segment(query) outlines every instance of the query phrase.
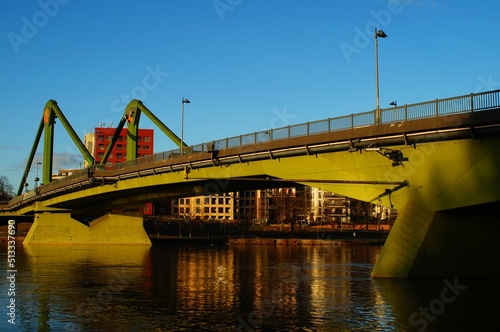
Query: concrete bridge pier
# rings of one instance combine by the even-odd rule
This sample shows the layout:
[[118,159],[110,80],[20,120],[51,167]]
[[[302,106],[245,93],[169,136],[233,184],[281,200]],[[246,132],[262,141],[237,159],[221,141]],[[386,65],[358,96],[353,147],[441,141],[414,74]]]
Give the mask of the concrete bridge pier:
[[131,212],[118,212],[108,213],[101,217],[93,221],[87,226],[72,218],[70,212],[66,210],[51,209],[47,210],[39,209],[35,214],[35,218],[33,224],[24,240],[23,244],[104,244],[108,245],[115,244],[146,245],[151,245],[151,242],[143,226],[143,219],[142,214]]
[[498,214],[485,213],[481,214],[481,209],[473,209],[465,208],[452,211],[430,211],[422,204],[410,202],[402,208],[372,272],[372,276],[376,278],[416,278],[439,277],[459,277],[500,276],[500,224],[498,220]]

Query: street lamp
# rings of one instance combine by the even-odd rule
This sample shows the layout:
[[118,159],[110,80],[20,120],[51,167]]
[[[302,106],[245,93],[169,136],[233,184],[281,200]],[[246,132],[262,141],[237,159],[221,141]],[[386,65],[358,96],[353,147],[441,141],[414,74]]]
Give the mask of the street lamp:
[[182,157],[183,153],[183,140],[184,122],[184,104],[186,103],[190,103],[190,101],[186,98],[183,97],[182,100],[182,104],[181,121],[181,139],[180,154]]
[[376,77],[376,124],[380,124],[381,122],[381,117],[379,103],[379,87],[378,66],[378,37],[382,38],[386,38],[387,36],[383,30],[378,30],[375,26],[374,30],[375,46],[375,65],[376,73],[375,71]]
[[34,180],[35,180],[35,189],[38,185],[38,181],[40,180],[38,174],[38,165],[41,165],[42,163],[37,161],[36,166],[36,176]]

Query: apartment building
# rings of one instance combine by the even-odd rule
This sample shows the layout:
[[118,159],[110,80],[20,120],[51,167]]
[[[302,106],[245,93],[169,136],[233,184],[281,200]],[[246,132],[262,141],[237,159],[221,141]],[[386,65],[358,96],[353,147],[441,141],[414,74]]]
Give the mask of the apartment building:
[[[94,158],[96,164],[101,162],[116,130],[116,128],[106,127],[105,128],[101,123],[99,127],[94,128],[94,131],[85,135],[84,140],[85,146]],[[105,168],[109,168],[113,165],[127,160],[127,138],[128,132],[127,128],[122,128],[115,144],[106,162]],[[138,136],[138,157],[154,154],[154,129],[139,129]],[[85,163],[85,167],[89,166]]]

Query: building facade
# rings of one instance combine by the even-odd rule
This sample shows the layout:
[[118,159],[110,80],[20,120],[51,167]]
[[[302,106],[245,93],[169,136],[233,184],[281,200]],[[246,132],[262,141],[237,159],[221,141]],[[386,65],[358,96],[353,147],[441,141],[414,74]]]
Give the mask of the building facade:
[[177,217],[184,219],[211,221],[234,220],[234,193],[225,193],[220,195],[200,196],[176,199],[171,201],[171,215]]
[[[84,138],[85,146],[94,158],[96,164],[100,164],[116,130],[116,128],[99,126],[95,128],[93,132],[86,134]],[[109,169],[114,164],[126,161],[127,159],[127,139],[128,131],[126,128],[122,128],[115,144],[107,160],[105,167]],[[138,138],[138,157],[154,154],[154,129],[139,129]],[[85,167],[89,166],[85,161]]]

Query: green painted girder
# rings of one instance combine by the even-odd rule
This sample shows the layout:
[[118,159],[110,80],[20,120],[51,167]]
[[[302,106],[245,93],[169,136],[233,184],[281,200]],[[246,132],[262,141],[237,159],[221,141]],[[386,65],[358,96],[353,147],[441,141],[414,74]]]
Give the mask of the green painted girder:
[[139,100],[134,99],[126,106],[122,117],[118,125],[103,157],[99,165],[105,165],[123,127],[127,123],[128,134],[127,135],[127,160],[132,160],[137,158],[139,125],[141,114],[143,113],[168,137],[178,146],[183,146],[183,150],[190,154],[193,151],[171,130],[157,117]]
[[41,138],[42,132],[44,132],[44,144],[42,168],[42,183],[48,183],[52,181],[53,161],[53,153],[54,131],[55,119],[58,118],[61,122],[69,135],[84,158],[86,162],[90,165],[94,164],[94,159],[80,139],[58,106],[56,100],[49,100],[45,105],[43,114],[36,137],[29,156],[28,160],[18,192],[18,196],[21,195],[25,183]]
[[35,155],[37,150],[37,147],[41,137],[44,127],[44,118],[42,117],[37,133],[35,139],[35,141],[32,147],[23,175],[21,182],[18,189],[17,196],[21,195],[25,185],[28,175],[30,169]]
[[[134,115],[132,121],[129,121],[129,130],[135,130],[138,125],[139,121],[140,112],[144,113],[157,127],[179,147],[183,146],[183,150],[187,153],[191,153],[192,152],[188,145],[184,142],[172,131],[158,118],[139,100],[134,99],[128,104],[126,108],[129,112],[136,109],[135,117]],[[137,136],[137,132],[135,132],[134,136]]]

